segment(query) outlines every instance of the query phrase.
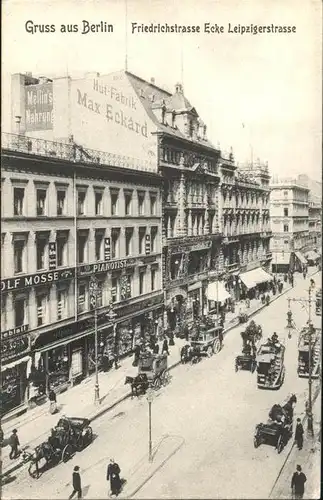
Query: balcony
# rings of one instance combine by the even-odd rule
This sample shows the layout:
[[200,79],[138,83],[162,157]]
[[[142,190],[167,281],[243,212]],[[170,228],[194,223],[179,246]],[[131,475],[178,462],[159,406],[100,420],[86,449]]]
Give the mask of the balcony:
[[226,264],[224,265],[225,271],[229,273],[235,272],[239,270],[239,263],[235,262],[236,263]]
[[83,147],[73,142],[66,143],[62,142],[52,141],[21,135],[1,133],[2,143],[2,149],[16,151],[30,155],[34,155],[65,160],[75,163],[78,162],[96,165],[105,165],[113,167],[120,167],[150,172],[156,172],[156,165],[152,162],[144,161],[122,155],[118,155],[91,149]]

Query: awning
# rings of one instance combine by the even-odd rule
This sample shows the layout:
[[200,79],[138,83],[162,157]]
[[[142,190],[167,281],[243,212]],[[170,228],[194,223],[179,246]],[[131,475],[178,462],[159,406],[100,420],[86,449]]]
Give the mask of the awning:
[[308,252],[307,252],[306,256],[307,260],[311,260],[315,261],[319,259],[319,255],[313,250]]
[[288,265],[290,262],[291,252],[275,252],[277,253],[273,253],[272,264],[273,265],[284,264]]
[[31,356],[25,356],[21,358],[10,363],[3,365],[2,363],[1,368],[1,372],[3,372],[8,369],[10,369],[22,363],[27,362],[29,361],[30,357]]
[[295,255],[302,264],[307,264],[307,261],[303,254],[300,252],[295,252]]
[[248,271],[239,275],[239,276],[241,280],[248,289],[250,289],[261,283],[267,282],[273,280],[273,277],[263,269],[259,267],[250,271]]
[[207,293],[208,300],[212,300],[218,302],[223,302],[226,300],[231,298],[230,294],[229,293],[225,288],[224,284],[222,282],[216,281],[217,282],[212,282],[208,284]]

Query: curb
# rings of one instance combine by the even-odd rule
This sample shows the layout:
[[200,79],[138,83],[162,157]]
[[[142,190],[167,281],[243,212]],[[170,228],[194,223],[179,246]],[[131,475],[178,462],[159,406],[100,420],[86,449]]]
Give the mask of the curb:
[[[275,497],[272,497],[275,488],[281,476],[286,465],[295,446],[295,440],[293,440],[293,442],[287,455],[280,469],[276,479],[273,485],[269,494],[269,499]],[[317,398],[321,391],[321,387],[319,386],[315,393],[312,404],[313,406]],[[308,417],[306,413],[302,420],[302,425],[306,422]]]
[[171,457],[175,455],[179,449],[183,446],[184,442],[184,441],[178,445],[170,454],[170,455],[163,460],[138,486],[131,493],[124,497],[126,499],[130,499],[134,497],[142,488],[167,462],[171,459]]
[[[99,409],[98,411],[93,413],[89,418],[90,422],[94,421],[102,416],[130,397],[131,397],[131,391],[129,393],[123,396],[111,404],[107,407]],[[13,472],[19,469],[25,465],[25,462],[19,462],[18,464],[0,474],[0,478],[3,478],[9,475]],[[285,289],[284,289],[282,293],[275,296],[271,299],[270,304],[279,298],[294,287],[290,287]],[[265,304],[260,306],[255,310],[248,315],[248,319],[255,315],[267,306]],[[240,323],[237,321],[225,329],[223,333],[226,334],[231,330],[237,327]],[[170,371],[182,363],[180,360],[167,367],[167,371]],[[311,276],[319,272],[320,271],[316,271],[310,275]]]

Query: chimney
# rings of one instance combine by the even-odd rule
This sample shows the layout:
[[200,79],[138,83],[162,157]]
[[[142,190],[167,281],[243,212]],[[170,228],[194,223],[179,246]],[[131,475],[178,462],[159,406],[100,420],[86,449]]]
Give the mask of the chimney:
[[152,84],[155,84],[155,79],[156,78],[152,77],[151,76],[150,81]]

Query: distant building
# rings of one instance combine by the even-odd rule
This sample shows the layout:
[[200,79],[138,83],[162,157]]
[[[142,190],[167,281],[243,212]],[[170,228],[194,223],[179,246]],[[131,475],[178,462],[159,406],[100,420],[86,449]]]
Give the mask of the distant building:
[[290,269],[295,270],[302,270],[303,266],[307,264],[305,253],[308,247],[309,235],[309,189],[296,180],[290,179],[273,181],[270,187],[271,191],[270,196],[270,214],[272,234],[271,249],[273,253],[272,264],[273,271],[278,272],[285,272]]

